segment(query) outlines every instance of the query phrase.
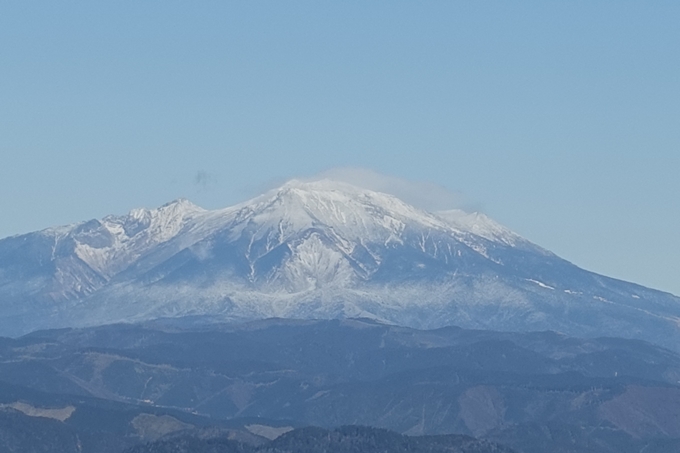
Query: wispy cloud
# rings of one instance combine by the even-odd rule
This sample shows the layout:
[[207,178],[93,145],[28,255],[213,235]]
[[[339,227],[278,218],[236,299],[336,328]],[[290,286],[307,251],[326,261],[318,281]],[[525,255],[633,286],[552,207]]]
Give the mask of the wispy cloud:
[[340,167],[331,169],[305,179],[310,181],[322,179],[336,180],[368,189],[391,194],[413,205],[429,211],[435,211],[462,207],[464,203],[462,195],[437,184],[426,182],[414,181],[383,174],[366,168],[346,167]]

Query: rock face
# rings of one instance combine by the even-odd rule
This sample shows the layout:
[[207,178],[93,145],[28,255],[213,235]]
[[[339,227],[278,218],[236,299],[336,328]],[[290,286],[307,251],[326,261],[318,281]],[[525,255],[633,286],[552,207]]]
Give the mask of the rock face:
[[206,211],[182,199],[153,210],[138,209],[124,216],[113,216],[0,240],[0,334],[13,335],[48,327],[95,325],[123,321],[140,321],[164,317],[201,316],[225,320],[269,318],[327,318],[364,317],[417,328],[433,328],[447,325],[512,331],[555,330],[578,336],[610,335],[644,339],[678,349],[680,342],[680,299],[675,296],[588,272],[527,241],[481,214],[452,211],[430,213],[417,209],[392,196],[333,181],[292,182],[245,203],[222,210]]

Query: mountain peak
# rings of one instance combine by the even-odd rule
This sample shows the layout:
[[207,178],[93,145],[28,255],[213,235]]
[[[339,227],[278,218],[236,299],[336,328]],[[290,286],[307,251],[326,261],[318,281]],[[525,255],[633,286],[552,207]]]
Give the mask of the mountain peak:
[[[0,319],[21,319],[29,328],[83,325],[190,315],[210,315],[227,319],[368,317],[398,324],[427,328],[455,324],[468,327],[506,330],[551,329],[586,335],[611,334],[626,329],[637,333],[642,322],[655,327],[634,336],[647,339],[668,338],[664,344],[678,344],[680,306],[674,297],[587,272],[534,245],[482,214],[453,210],[432,213],[413,206],[394,196],[330,179],[312,181],[294,180],[249,201],[226,209],[207,211],[182,198],[155,209],[139,209],[122,216],[111,216],[61,229],[50,235],[26,235],[0,241],[0,301]],[[18,329],[11,320],[0,324],[0,329]]]
[[457,229],[471,233],[484,238],[490,241],[499,242],[512,246],[516,246],[520,244],[528,244],[526,240],[514,232],[493,220],[484,214],[479,212],[474,212],[470,213],[459,209],[450,209],[452,210],[438,211],[435,214]]
[[450,228],[443,220],[432,214],[412,206],[389,194],[373,191],[343,182],[327,179],[310,181],[290,180],[282,186],[239,206],[242,213],[242,221],[258,225],[258,232],[276,227],[281,233],[295,234],[310,228],[324,228],[329,229],[346,240],[354,241],[373,240],[383,241],[394,235],[400,235],[404,229],[409,227],[445,230]]
[[289,196],[324,198],[332,198],[336,200],[361,197],[374,196],[387,197],[395,199],[397,198],[385,193],[373,191],[365,188],[348,183],[331,179],[303,180],[297,179],[293,179],[288,181],[281,186],[263,195],[263,197],[272,196],[276,197]]
[[192,203],[188,200],[184,198],[179,198],[154,209],[137,208],[130,211],[127,216],[110,216],[104,219],[112,223],[133,223],[152,228],[151,232],[166,237],[174,235],[187,219],[193,218],[198,214],[206,212],[206,210]]
[[156,209],[158,211],[188,212],[201,212],[206,210],[202,208],[185,198],[178,198],[174,200],[163,205]]

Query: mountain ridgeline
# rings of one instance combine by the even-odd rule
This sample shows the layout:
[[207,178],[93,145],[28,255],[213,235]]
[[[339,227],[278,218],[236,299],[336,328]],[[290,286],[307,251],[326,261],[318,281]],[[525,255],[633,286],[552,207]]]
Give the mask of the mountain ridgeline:
[[[362,425],[391,430],[401,435],[367,431],[376,451],[415,451],[486,452],[499,443],[522,453],[666,453],[680,451],[680,355],[642,341],[609,338],[577,339],[551,332],[517,333],[467,330],[451,327],[427,331],[380,324],[370,320],[340,320],[318,321],[272,319],[242,324],[178,328],[174,319],[140,325],[120,325],[35,332],[18,339],[0,339],[0,451],[35,452],[119,453],[134,446],[139,452],[228,451],[241,447],[243,453],[254,451],[244,443],[269,451],[267,445],[279,451],[351,451],[368,438],[349,439],[321,430],[297,430],[310,425],[330,430],[347,425]],[[473,436],[461,446],[454,436],[428,443],[416,437],[434,435]],[[405,449],[391,449],[395,442]],[[277,437],[276,445],[266,442]]]
[[206,211],[182,199],[153,210],[140,209],[118,216],[6,238],[0,241],[0,334],[12,336],[44,328],[87,326],[188,316],[227,321],[271,318],[320,319],[363,317],[414,328],[435,328],[450,325],[472,328],[517,331],[553,330],[576,336],[609,335],[643,339],[678,350],[680,339],[680,299],[672,295],[588,272],[533,244],[481,214],[452,211],[429,213],[409,205],[397,198],[334,181],[292,182],[243,204],[216,211]]

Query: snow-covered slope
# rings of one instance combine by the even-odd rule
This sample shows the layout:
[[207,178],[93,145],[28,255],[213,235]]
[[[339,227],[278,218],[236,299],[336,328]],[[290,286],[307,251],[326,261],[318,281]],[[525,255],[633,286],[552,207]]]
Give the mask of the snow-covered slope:
[[508,330],[556,330],[575,335],[609,335],[642,338],[666,345],[680,344],[680,300],[674,296],[587,272],[533,244],[481,214],[455,210],[429,214],[394,197],[334,181],[325,180],[312,182],[293,181],[243,204],[216,211],[203,210],[182,199],[152,210],[138,209],[130,213],[0,240],[0,333],[21,333],[37,328],[104,323],[192,315],[223,319],[246,319],[270,317],[319,318],[362,316],[415,327],[436,327],[453,324],[469,327]]

